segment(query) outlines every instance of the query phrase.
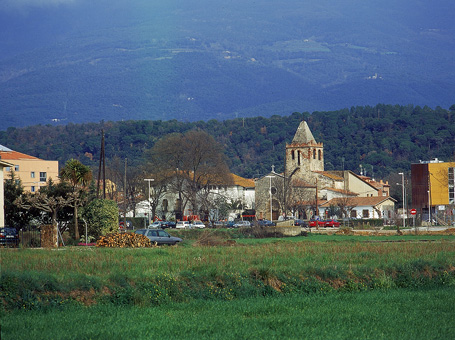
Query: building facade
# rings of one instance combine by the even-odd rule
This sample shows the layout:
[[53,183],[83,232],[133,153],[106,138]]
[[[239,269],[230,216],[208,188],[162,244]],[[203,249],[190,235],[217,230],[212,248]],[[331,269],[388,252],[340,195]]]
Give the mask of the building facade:
[[413,164],[411,166],[412,200],[412,208],[417,209],[417,215],[421,216],[422,221],[428,221],[432,222],[432,220],[441,219],[440,223],[448,220],[453,221],[455,212],[455,162],[445,162],[435,159],[435,160]]
[[5,225],[5,213],[4,208],[5,204],[4,199],[4,173],[2,169],[13,166],[10,163],[3,161],[0,158],[0,228],[4,227]]
[[3,172],[4,178],[11,178],[13,172],[16,178],[21,180],[25,192],[34,192],[38,191],[40,187],[46,185],[47,180],[51,179],[55,182],[59,181],[59,174],[58,161],[50,161],[44,160],[9,149],[3,146],[0,146],[0,158],[5,161],[12,164],[11,166],[4,167]]
[[[208,194],[204,201],[224,203],[230,203],[231,207],[237,207],[229,209],[230,215],[235,216],[239,215],[244,210],[255,209],[255,184],[253,180],[247,179],[234,174],[230,174],[231,179],[230,184],[211,186]],[[156,214],[157,218],[165,220],[181,219],[187,216],[198,215],[198,212],[194,212],[188,204],[183,208],[177,193],[167,189],[166,192],[161,196],[157,205]],[[135,217],[149,217],[151,210],[149,202],[145,200],[136,205]],[[215,220],[221,219],[221,214],[216,203],[211,206],[208,216],[199,216],[204,219]],[[132,217],[134,212],[129,212],[127,216]],[[177,214],[182,214],[181,218]]]

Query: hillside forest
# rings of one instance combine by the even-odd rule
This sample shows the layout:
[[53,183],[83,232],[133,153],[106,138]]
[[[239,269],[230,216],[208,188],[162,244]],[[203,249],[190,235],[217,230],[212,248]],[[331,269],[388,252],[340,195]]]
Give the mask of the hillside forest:
[[10,127],[5,131],[0,131],[0,144],[14,150],[47,160],[58,160],[61,167],[70,158],[79,159],[83,164],[91,166],[95,174],[99,164],[102,130],[105,135],[105,151],[107,168],[116,159],[127,159],[130,167],[140,166],[145,163],[146,152],[161,138],[168,134],[178,132],[182,133],[194,129],[204,130],[214,137],[223,147],[231,172],[246,178],[258,178],[269,172],[273,164],[277,172],[284,171],[284,156],[286,143],[290,143],[301,120],[306,120],[317,142],[324,142],[326,170],[349,170],[379,179],[402,171],[409,172],[411,163],[438,158],[444,161],[455,160],[455,104],[448,109],[413,106],[387,105],[379,104],[375,106],[362,106],[327,112],[295,112],[288,116],[275,115],[270,117],[240,118],[222,121],[214,120],[193,122],[167,121],[102,121],[98,123],[73,124],[52,126],[48,125],[39,125],[19,128]]

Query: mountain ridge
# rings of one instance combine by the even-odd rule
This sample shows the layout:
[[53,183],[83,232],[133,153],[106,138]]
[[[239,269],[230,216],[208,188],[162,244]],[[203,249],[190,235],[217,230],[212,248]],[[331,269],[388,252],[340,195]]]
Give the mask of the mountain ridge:
[[450,2],[445,0],[413,2],[409,0],[389,1],[379,4],[345,0],[338,3],[311,0],[302,5],[299,1],[287,0],[281,3],[233,0],[229,3],[200,0],[191,3],[132,1],[113,0],[107,10],[105,0],[94,2],[75,0],[70,3],[62,0],[60,6],[28,8],[25,14],[6,15],[0,5],[0,19],[10,18],[0,26],[0,74],[0,129],[38,124],[59,124],[138,119],[190,121],[289,114],[295,111],[325,111],[360,105],[393,104],[450,107],[455,89],[455,70],[453,65],[455,26],[449,19]]

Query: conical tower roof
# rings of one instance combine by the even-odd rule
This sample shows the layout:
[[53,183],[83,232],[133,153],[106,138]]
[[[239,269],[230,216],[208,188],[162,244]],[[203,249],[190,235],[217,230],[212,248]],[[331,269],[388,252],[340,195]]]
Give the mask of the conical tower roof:
[[305,144],[316,143],[316,142],[310,130],[306,121],[302,121],[299,126],[292,141],[292,144]]

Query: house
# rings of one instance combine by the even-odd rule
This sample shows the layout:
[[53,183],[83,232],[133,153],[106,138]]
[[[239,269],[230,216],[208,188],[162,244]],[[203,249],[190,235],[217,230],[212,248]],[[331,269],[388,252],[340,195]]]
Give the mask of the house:
[[[230,203],[231,208],[230,212],[234,214],[239,214],[246,209],[254,209],[255,199],[255,185],[253,180],[247,179],[234,174],[230,174],[231,180],[229,184],[221,185],[213,185],[208,188],[208,195],[204,194],[204,201],[215,202],[219,202]],[[184,216],[197,215],[198,214],[192,211],[191,207],[187,207],[181,212],[182,205],[179,199],[178,194],[170,189],[173,186],[167,186],[167,190],[160,198],[156,211],[156,216],[161,219],[180,219]],[[148,199],[137,203],[135,214],[136,217],[148,217],[151,209]],[[208,216],[200,216],[212,219],[218,219],[219,213],[218,206],[216,205],[209,207]],[[130,211],[127,216],[131,217],[134,214]],[[153,191],[153,183],[151,181]],[[179,216],[181,213],[183,216]]]
[[319,206],[319,216],[323,216],[325,218],[330,218],[331,207],[337,208],[345,211],[345,214],[351,218],[360,219],[383,219],[388,220],[393,219],[396,200],[389,196],[384,197],[382,196],[370,196],[368,197],[338,197],[324,203]]
[[24,191],[33,192],[38,191],[40,186],[44,186],[49,179],[51,179],[56,182],[59,182],[58,174],[59,176],[58,161],[53,161],[43,160],[36,157],[24,154],[10,149],[0,145],[0,158],[5,161],[12,164],[12,165],[3,168],[3,172],[4,178],[11,178],[13,172],[16,177],[22,181]]
[[437,159],[433,159],[435,160],[411,164],[412,200],[412,208],[416,209],[418,215],[424,221],[439,218],[439,222],[450,221],[454,222],[455,208],[455,162],[443,162]]
[[4,205],[5,207],[4,198],[4,174],[3,169],[8,167],[12,167],[13,165],[0,159],[0,228],[4,227],[5,225],[5,218]]

